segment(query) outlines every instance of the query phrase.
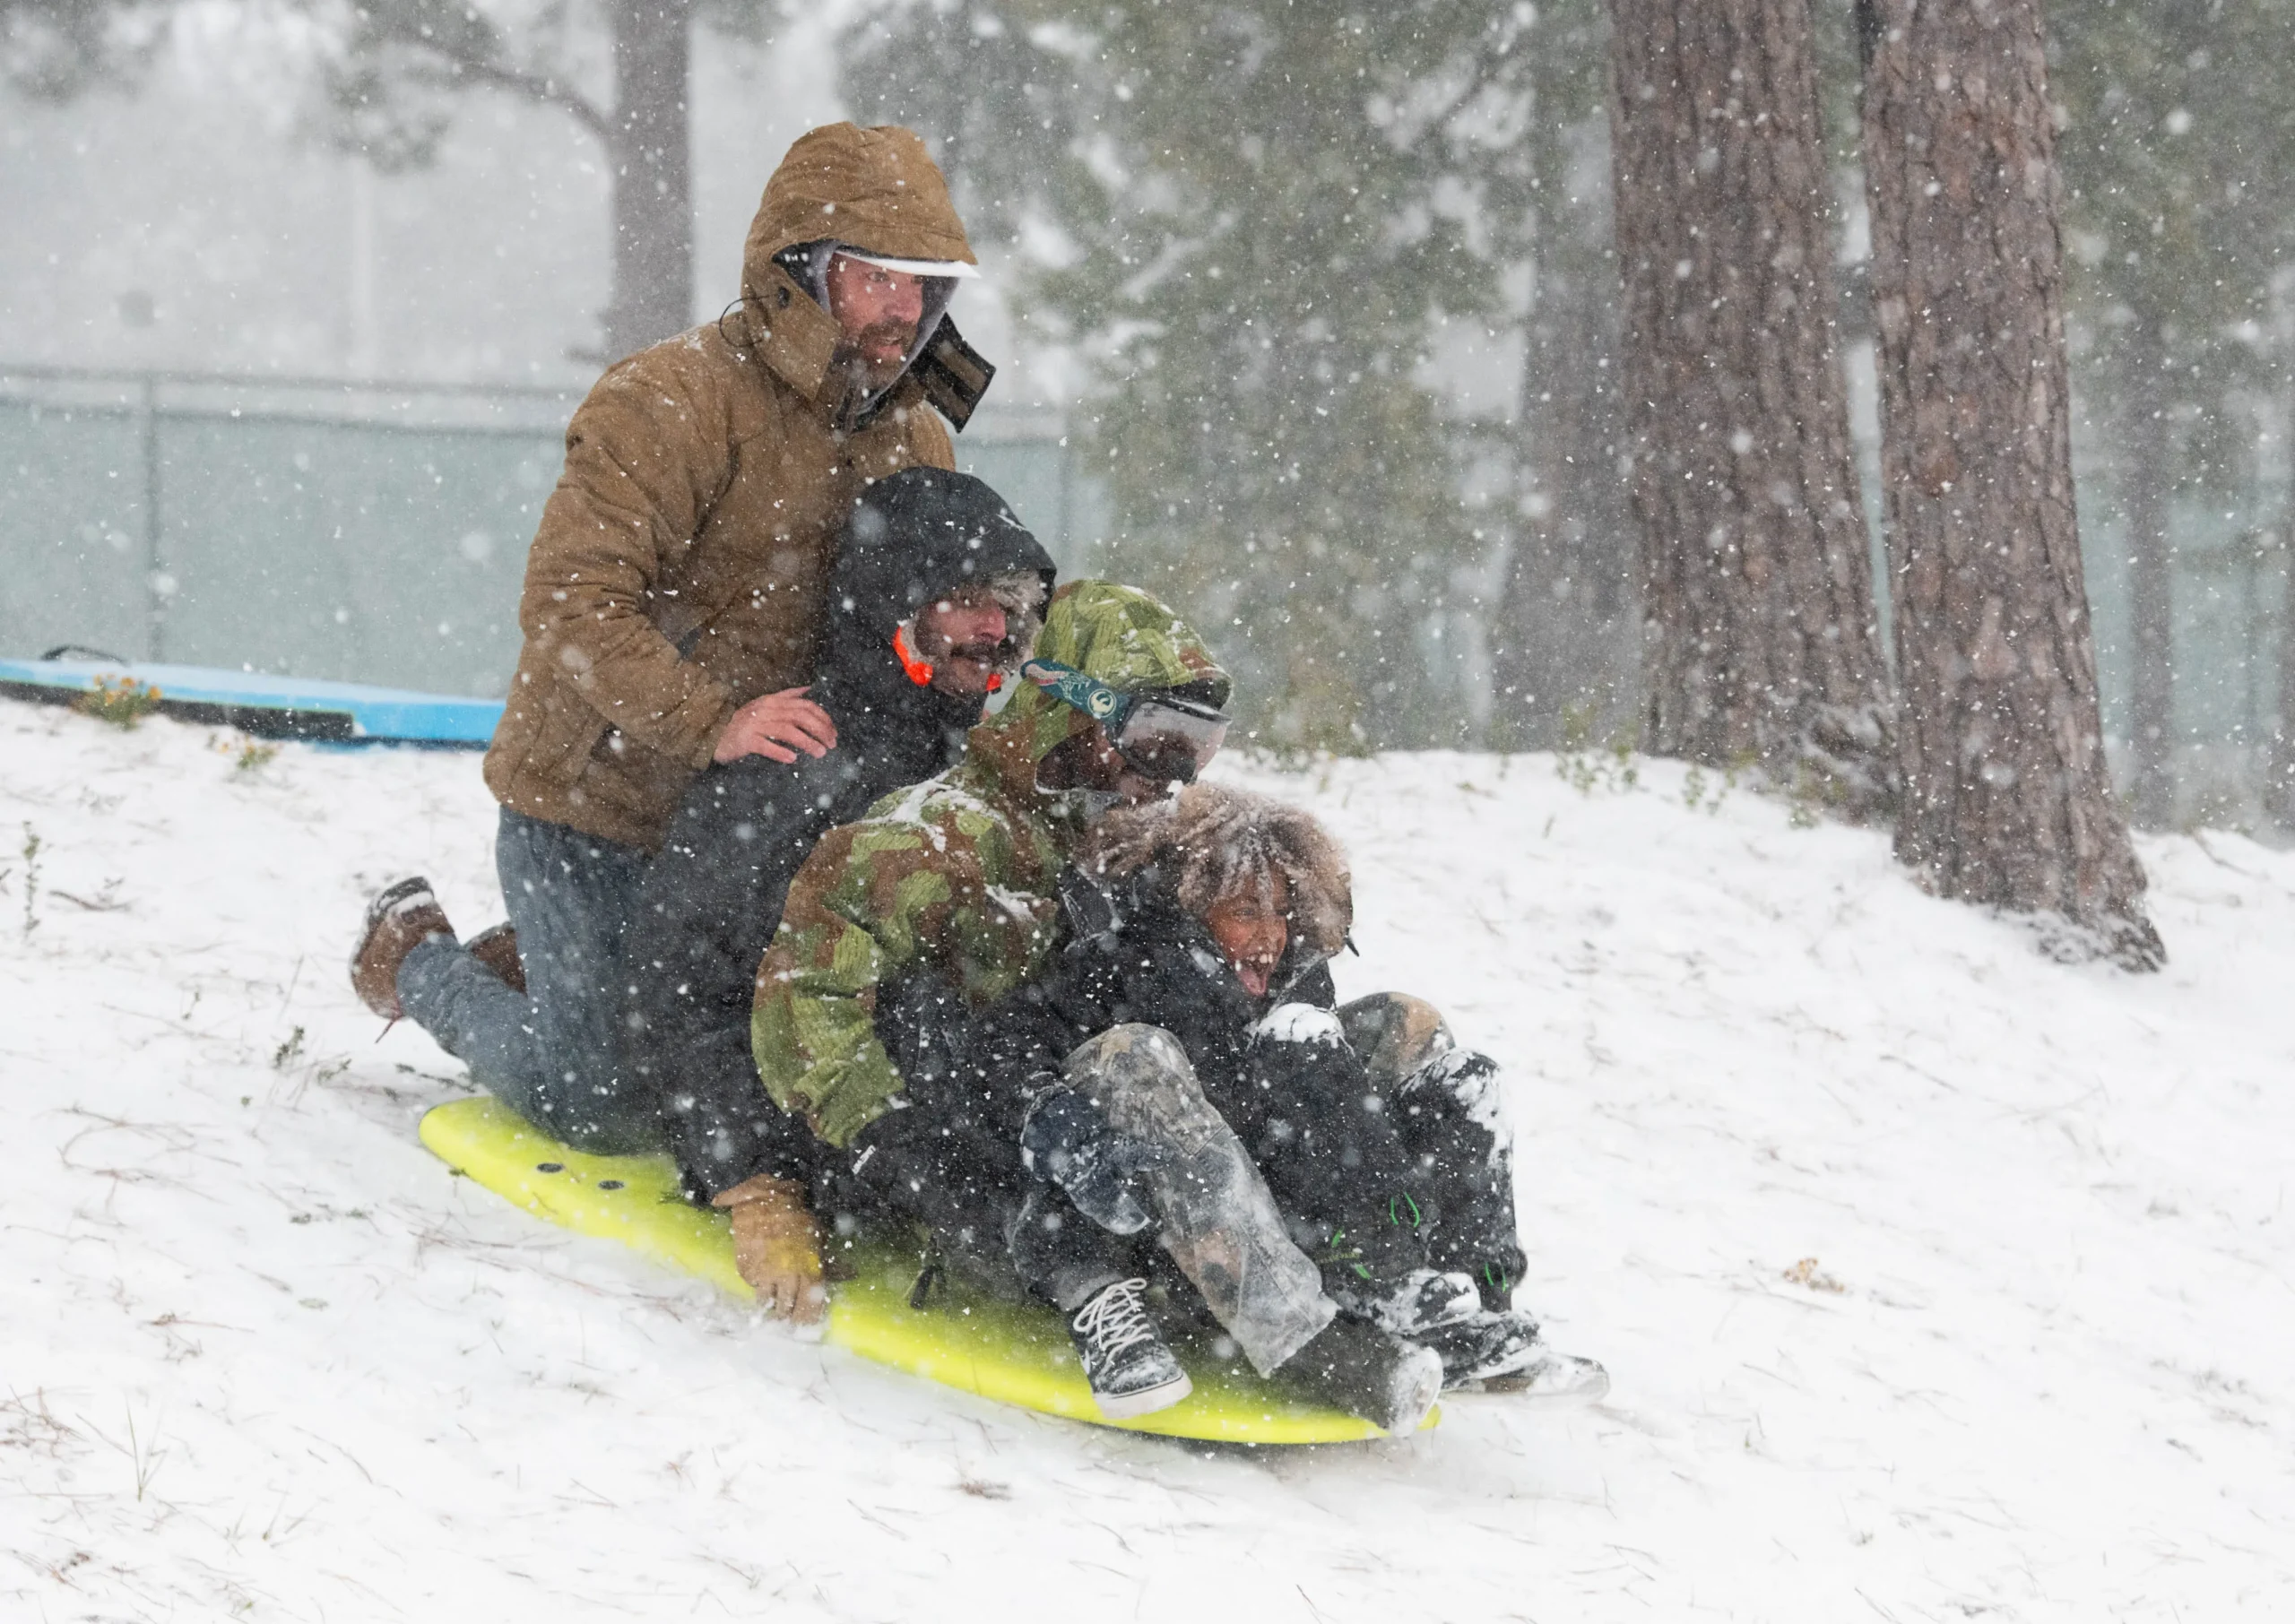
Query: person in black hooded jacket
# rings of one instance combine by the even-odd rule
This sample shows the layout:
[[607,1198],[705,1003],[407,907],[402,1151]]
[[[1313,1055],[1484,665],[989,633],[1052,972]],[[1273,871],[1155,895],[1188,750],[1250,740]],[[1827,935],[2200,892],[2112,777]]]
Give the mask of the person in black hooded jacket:
[[[1018,1084],[1048,1086],[1070,1050],[1094,1034],[1132,1024],[1159,1028],[1180,1044],[1205,1095],[1250,1154],[1299,1246],[1322,1267],[1325,1291],[1344,1307],[1442,1355],[1447,1384],[1497,1386],[1547,1399],[1598,1397],[1608,1379],[1598,1364],[1546,1347],[1536,1318],[1511,1303],[1526,1263],[1518,1231],[1510,1138],[1498,1110],[1495,1063],[1457,1044],[1436,1008],[1408,995],[1384,992],[1339,1004],[1328,963],[1347,942],[1353,910],[1349,866],[1338,844],[1303,810],[1225,784],[1193,783],[1171,799],[1107,812],[1060,882],[1063,946],[1044,977],[990,1008],[969,1015],[946,985],[907,988],[878,1010],[877,1029],[904,1070],[967,1076],[983,1101]],[[1038,1245],[1032,1215],[1074,1222],[1040,1186],[1013,1237],[1015,1252]]]
[[[626,1063],[653,1094],[690,1198],[736,1207],[737,1238],[745,1234],[739,1191],[788,1205],[810,1174],[811,1135],[774,1106],[758,1080],[749,1037],[754,975],[777,926],[790,881],[824,831],[857,819],[882,795],[932,776],[961,757],[966,730],[980,720],[985,695],[1008,679],[1032,648],[1055,573],[1052,559],[992,488],[966,474],[917,466],[873,485],[854,509],[828,583],[821,656],[810,695],[834,722],[834,747],[783,763],[755,756],[706,770],[684,797],[646,876],[627,949]],[[773,1220],[793,1233],[800,1221],[793,1212]]]

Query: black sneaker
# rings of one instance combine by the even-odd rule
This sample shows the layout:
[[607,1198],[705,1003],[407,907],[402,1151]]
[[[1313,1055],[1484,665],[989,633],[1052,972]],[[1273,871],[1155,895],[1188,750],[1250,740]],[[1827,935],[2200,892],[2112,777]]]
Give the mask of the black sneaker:
[[1340,1314],[1276,1372],[1277,1381],[1306,1398],[1337,1407],[1368,1421],[1390,1433],[1416,1432],[1438,1398],[1443,1381],[1442,1360],[1433,1351],[1399,1340],[1368,1321]]
[[1164,1342],[1140,1300],[1147,1283],[1144,1278],[1132,1278],[1110,1283],[1090,1298],[1069,1322],[1070,1332],[1099,1410],[1109,1420],[1130,1420],[1175,1405],[1191,1393],[1191,1380]]

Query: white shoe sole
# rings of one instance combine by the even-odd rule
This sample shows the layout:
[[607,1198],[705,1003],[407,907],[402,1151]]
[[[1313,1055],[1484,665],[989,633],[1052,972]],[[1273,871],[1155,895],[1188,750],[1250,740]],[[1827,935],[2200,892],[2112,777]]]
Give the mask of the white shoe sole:
[[1610,1391],[1611,1381],[1606,1369],[1595,1361],[1585,1361],[1585,1369],[1576,1374],[1566,1385],[1540,1386],[1538,1367],[1545,1360],[1535,1360],[1520,1370],[1460,1382],[1450,1391],[1507,1396],[1513,1404],[1560,1408],[1582,1406],[1598,1403]]
[[1121,1396],[1094,1394],[1095,1402],[1102,1415],[1111,1421],[1132,1420],[1174,1406],[1189,1396],[1193,1389],[1191,1380],[1183,1371],[1176,1380]]

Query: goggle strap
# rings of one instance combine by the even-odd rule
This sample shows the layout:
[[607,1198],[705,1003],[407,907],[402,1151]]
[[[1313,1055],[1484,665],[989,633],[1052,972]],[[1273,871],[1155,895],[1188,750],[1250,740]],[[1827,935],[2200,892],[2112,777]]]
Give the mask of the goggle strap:
[[1023,665],[1022,674],[1073,709],[1107,728],[1112,735],[1130,709],[1130,697],[1069,665],[1037,657]]

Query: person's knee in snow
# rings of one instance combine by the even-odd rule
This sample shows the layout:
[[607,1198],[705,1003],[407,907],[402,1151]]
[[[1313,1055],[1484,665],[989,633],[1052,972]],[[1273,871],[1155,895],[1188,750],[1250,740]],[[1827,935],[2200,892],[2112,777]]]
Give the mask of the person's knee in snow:
[[1390,1090],[1433,1059],[1455,1048],[1455,1041],[1441,1012],[1430,1002],[1406,993],[1382,992],[1351,1001],[1335,1011],[1348,1042],[1362,1058],[1373,1084]]
[[1067,1058],[1066,1075],[1105,1111],[1116,1130],[1143,1136],[1164,1136],[1179,1147],[1201,1137],[1212,1111],[1184,1049],[1167,1030],[1141,1023],[1124,1023],[1091,1038]]
[[1170,1032],[1141,1023],[1122,1023],[1091,1038],[1067,1057],[1060,1086],[1044,1091],[1031,1110],[1021,1139],[1032,1172],[1058,1188],[1092,1222],[1124,1234],[1154,1229],[1156,1244],[1200,1293],[1204,1305],[1262,1372],[1276,1369],[1315,1335],[1335,1313],[1314,1266],[1294,1244],[1277,1203],[1249,1153],[1207,1098],[1184,1050]]

